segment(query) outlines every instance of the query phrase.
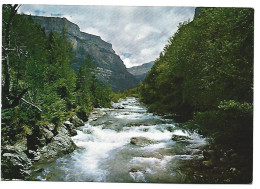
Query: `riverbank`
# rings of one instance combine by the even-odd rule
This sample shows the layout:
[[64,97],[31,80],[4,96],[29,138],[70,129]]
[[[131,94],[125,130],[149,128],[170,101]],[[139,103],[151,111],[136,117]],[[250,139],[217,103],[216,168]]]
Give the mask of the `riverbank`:
[[85,123],[74,114],[70,119],[64,122],[56,128],[53,124],[42,126],[38,128],[37,132],[28,132],[14,144],[12,145],[7,144],[2,146],[1,151],[2,156],[1,161],[1,168],[2,172],[1,176],[2,180],[10,180],[17,179],[26,180],[32,173],[31,168],[35,162],[48,162],[55,161],[59,157],[63,156],[74,151],[77,147],[71,138],[71,137],[77,135],[76,128],[83,125]]

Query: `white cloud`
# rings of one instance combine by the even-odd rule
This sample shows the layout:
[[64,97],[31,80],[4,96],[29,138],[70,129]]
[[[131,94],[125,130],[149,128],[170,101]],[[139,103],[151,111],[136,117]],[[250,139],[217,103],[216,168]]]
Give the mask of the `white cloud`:
[[91,34],[99,36],[103,34],[99,32],[101,31],[98,30],[98,28],[89,27],[87,28],[81,30],[81,31]]
[[[129,67],[142,64],[156,59],[167,43],[168,39],[176,32],[179,23],[193,18],[194,12],[194,8],[182,7],[138,7],[124,6],[126,7],[118,6],[68,6],[34,5],[22,5],[19,11],[28,14],[34,15],[36,10],[40,15],[47,16],[51,16],[51,14],[61,14],[72,22],[80,26],[81,31],[101,36],[103,40],[108,41],[112,44],[115,51],[121,58],[127,67]],[[132,57],[124,57],[123,53],[130,53]]]

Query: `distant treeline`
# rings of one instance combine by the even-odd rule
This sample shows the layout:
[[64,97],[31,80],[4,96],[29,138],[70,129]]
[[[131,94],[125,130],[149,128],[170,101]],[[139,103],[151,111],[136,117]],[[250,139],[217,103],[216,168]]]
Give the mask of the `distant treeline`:
[[21,15],[17,14],[18,5],[3,5],[2,31],[3,35],[2,42],[2,50],[3,48],[2,60],[2,143],[15,141],[21,136],[36,129],[40,125],[53,123],[57,126],[63,121],[67,119],[73,114],[83,115],[90,112],[95,107],[106,107],[110,106],[111,96],[111,88],[105,86],[96,79],[92,61],[89,56],[80,66],[77,72],[73,71],[71,62],[75,62],[74,55],[71,44],[67,40],[67,35],[65,27],[61,33],[51,32],[47,35],[42,27],[34,22],[30,16],[27,18]]
[[216,145],[218,145],[222,148],[233,149],[245,158],[243,163],[250,167],[252,162],[253,112],[253,81],[254,39],[254,10],[249,8],[202,8],[192,22],[185,22],[180,24],[177,32],[170,38],[168,43],[150,71],[147,75],[141,87],[141,100],[149,106],[149,110],[161,114],[174,114],[176,118],[181,116],[187,127],[200,133],[213,138]]

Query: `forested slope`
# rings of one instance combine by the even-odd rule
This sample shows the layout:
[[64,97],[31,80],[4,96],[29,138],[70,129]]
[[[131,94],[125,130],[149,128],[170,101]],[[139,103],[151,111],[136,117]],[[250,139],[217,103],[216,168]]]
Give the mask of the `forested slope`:
[[66,27],[61,33],[51,32],[46,36],[44,29],[39,24],[35,24],[31,17],[27,18],[17,14],[18,6],[3,5],[3,35],[2,86],[2,144],[8,143],[11,144],[28,133],[38,129],[39,125],[45,125],[52,123],[58,127],[61,123],[69,118],[73,114],[83,115],[90,112],[95,107],[105,107],[110,106],[110,94],[111,90],[109,87],[105,88],[102,83],[98,82],[95,76],[95,72],[91,69],[92,61],[88,56],[76,73],[72,70],[72,65],[69,64],[74,58],[71,44],[67,42]]
[[212,137],[215,144],[222,148],[235,150],[242,162],[238,163],[237,167],[241,167],[245,166],[249,171],[248,175],[251,175],[252,153],[253,121],[253,92],[254,22],[254,10],[246,8],[201,8],[199,14],[195,17],[193,21],[180,24],[177,32],[170,38],[168,43],[150,71],[147,75],[141,89],[141,97],[142,101],[149,105],[149,109],[160,114],[174,114],[177,122],[180,117],[190,129],[195,130],[207,137]]

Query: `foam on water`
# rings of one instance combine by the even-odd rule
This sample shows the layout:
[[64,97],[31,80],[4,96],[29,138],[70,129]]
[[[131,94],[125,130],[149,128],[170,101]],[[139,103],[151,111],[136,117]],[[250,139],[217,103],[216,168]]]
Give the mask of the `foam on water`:
[[[167,130],[163,132],[156,129],[156,126],[152,126],[132,127],[124,129],[120,132],[115,131],[110,129],[102,129],[102,127],[93,127],[90,125],[86,125],[85,128],[91,129],[91,134],[86,134],[82,131],[78,131],[78,135],[72,138],[76,145],[87,150],[84,154],[85,155],[79,154],[80,158],[77,158],[77,164],[81,164],[81,166],[86,168],[86,170],[94,170],[98,168],[99,162],[109,157],[109,154],[111,151],[129,144],[132,137],[144,137],[150,140],[159,142],[168,141],[171,139],[172,133]],[[156,144],[151,144],[150,147],[152,149],[164,146],[164,143],[160,143]],[[143,131],[144,127],[148,129],[148,131]]]
[[[156,150],[172,149],[170,147],[176,143],[171,140],[173,134],[184,136],[189,136],[190,140],[189,144],[191,148],[195,145],[199,146],[205,144],[205,139],[203,139],[197,134],[189,134],[189,133],[176,128],[174,124],[165,124],[165,123],[146,125],[124,127],[119,131],[111,129],[107,129],[104,125],[93,126],[88,122],[79,130],[77,130],[77,135],[72,138],[76,145],[82,149],[76,150],[70,155],[70,159],[60,158],[56,161],[57,166],[66,174],[62,180],[93,181],[106,181],[106,177],[112,172],[100,165],[105,163],[109,169],[110,165],[108,164],[112,162],[111,167],[113,166],[113,162],[121,161],[113,158],[124,149],[130,155],[133,150],[137,154],[147,153],[154,154]],[[143,167],[139,170],[133,171],[124,170],[133,181],[138,182],[147,182],[146,175],[151,175],[161,173],[161,171],[167,172],[167,167],[175,158],[180,159],[190,159],[194,156],[173,154],[172,155],[162,154],[159,150],[159,157],[140,157],[136,155],[131,155],[128,162],[123,162],[119,165],[127,164],[126,167]],[[102,109],[105,111],[109,111],[110,116],[112,116],[116,119],[127,119],[125,120],[137,119],[144,120],[144,122],[148,119],[158,119],[158,116],[154,116],[150,113],[146,113],[146,109],[138,104],[134,98],[128,98],[127,100],[119,103],[114,103],[113,106],[123,105],[125,109],[121,110]],[[135,146],[130,143],[132,137],[143,137],[153,142],[149,143],[144,146]],[[46,178],[40,177],[43,181]]]

